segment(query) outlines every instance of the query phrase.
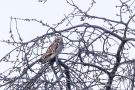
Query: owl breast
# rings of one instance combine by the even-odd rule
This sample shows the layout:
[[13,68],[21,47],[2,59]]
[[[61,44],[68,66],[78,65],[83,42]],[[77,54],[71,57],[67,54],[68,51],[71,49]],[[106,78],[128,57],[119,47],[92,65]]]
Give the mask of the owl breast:
[[64,47],[63,42],[60,42],[56,50],[57,55],[60,54],[63,48]]

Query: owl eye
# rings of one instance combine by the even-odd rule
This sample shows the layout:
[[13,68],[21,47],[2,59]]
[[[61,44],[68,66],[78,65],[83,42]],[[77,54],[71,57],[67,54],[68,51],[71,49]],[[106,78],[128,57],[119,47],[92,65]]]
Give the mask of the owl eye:
[[60,41],[61,41],[61,39],[57,39]]
[[58,40],[61,40],[61,38],[58,38]]

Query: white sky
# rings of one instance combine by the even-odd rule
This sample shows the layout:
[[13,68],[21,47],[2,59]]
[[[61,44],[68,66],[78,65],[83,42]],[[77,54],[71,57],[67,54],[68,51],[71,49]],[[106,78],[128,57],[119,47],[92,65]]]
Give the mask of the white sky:
[[[10,17],[23,18],[28,18],[33,19],[42,20],[46,23],[51,24],[56,23],[61,20],[64,15],[68,10],[70,11],[70,9],[66,10],[67,5],[66,4],[64,5],[65,2],[62,2],[65,0],[56,0],[62,3],[52,2],[55,0],[48,0],[45,4],[37,2],[39,0],[0,0],[0,33],[0,40],[5,40],[9,39],[9,31]],[[44,27],[42,27],[39,23],[23,22],[23,21],[19,23],[18,22],[19,30],[24,40],[27,41],[35,37],[36,36],[43,35],[44,33]],[[1,51],[4,53],[0,53],[0,57],[2,57],[7,52],[11,50],[6,48],[8,47],[7,46],[0,44],[0,51]],[[64,8],[66,9],[63,9]]]
[[[10,17],[23,18],[28,18],[32,19],[43,20],[45,24],[46,23],[51,24],[49,25],[54,24],[60,21],[64,18],[64,14],[66,15],[72,11],[74,9],[66,3],[66,0],[48,0],[45,4],[37,2],[39,1],[37,0],[0,0],[0,40],[5,40],[9,39],[9,31]],[[94,0],[97,2],[89,13],[90,15],[94,15],[108,18],[118,20],[118,19],[116,16],[116,12],[119,12],[115,8],[116,3],[117,5],[119,4],[118,1],[120,0]],[[24,40],[27,41],[37,36],[43,35],[44,33],[45,28],[40,25],[39,23],[25,22],[21,21],[18,25],[19,29]],[[12,49],[11,47],[6,44],[0,43],[0,58]],[[91,0],[76,0],[74,1],[79,1],[75,3],[78,4],[80,8],[86,10],[86,7],[88,7],[89,3],[87,2]],[[1,67],[2,69],[8,66],[5,65]]]
[[[10,17],[22,18],[26,19],[25,18],[33,19],[42,20],[45,22],[43,23],[54,24],[59,22],[64,18],[64,14],[67,15],[73,10],[73,7],[66,3],[66,0],[49,0],[44,4],[37,1],[39,0],[0,0],[0,40],[6,40],[10,38],[9,31],[10,21]],[[116,9],[114,9],[116,4],[116,3],[119,4],[117,1],[119,0],[94,0],[97,2],[89,13],[90,15],[94,15],[98,16],[105,17],[112,19],[117,19],[115,15],[116,15]],[[21,35],[22,36],[24,41],[28,41],[37,36],[43,35],[46,29],[46,28],[41,25],[41,24],[34,22],[29,22],[21,21],[19,22],[18,23],[18,28]],[[7,44],[3,43],[0,43],[0,49],[1,53],[0,54],[0,58],[1,58],[7,53],[14,48],[12,48],[12,47]],[[90,4],[89,0],[75,0],[75,2],[79,7],[80,8],[86,11]],[[0,69],[1,67],[3,71],[8,65],[6,64],[3,66],[0,65]],[[14,30],[12,31],[17,31],[15,30]]]
[[[37,0],[0,0],[0,40],[5,40],[9,39],[9,31],[10,17],[23,18],[30,18],[32,19],[43,20],[45,24],[46,22],[51,25],[52,24],[54,24],[58,22],[63,18],[64,18],[64,14],[66,15],[72,11],[74,9],[66,3],[66,0],[48,0],[45,4],[37,2],[39,1]],[[96,2],[95,6],[94,6],[90,12],[91,15],[95,15],[103,17],[111,18],[112,19],[116,19],[115,14],[116,16],[116,10],[114,9],[116,4],[118,0],[95,0]],[[35,37],[35,36],[39,36],[43,34],[45,29],[46,28],[42,27],[39,23],[31,23],[20,21],[22,22],[18,23],[19,30],[22,35],[23,39],[27,41]],[[89,0],[75,0],[77,5],[84,10],[86,10],[89,4]],[[0,51],[2,51],[2,53],[0,53],[0,57],[1,57],[6,54],[5,53],[9,51],[11,49],[7,49],[8,46],[2,45],[1,43],[0,48],[1,46]]]

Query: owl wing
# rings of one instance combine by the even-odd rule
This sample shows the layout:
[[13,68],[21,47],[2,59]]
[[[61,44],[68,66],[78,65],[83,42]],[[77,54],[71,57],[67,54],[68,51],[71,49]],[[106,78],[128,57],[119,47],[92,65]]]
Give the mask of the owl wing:
[[39,60],[39,62],[45,63],[46,62],[49,60],[53,59],[56,55],[56,51],[59,46],[59,44],[56,38],[53,43],[49,46],[46,52],[46,53],[43,54]]

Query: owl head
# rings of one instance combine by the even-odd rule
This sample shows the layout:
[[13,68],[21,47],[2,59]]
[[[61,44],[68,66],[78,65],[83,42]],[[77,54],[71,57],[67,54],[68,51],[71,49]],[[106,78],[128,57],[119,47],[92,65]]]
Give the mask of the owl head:
[[55,38],[56,42],[60,43],[63,42],[63,39],[61,34],[55,34]]
[[63,42],[63,38],[59,36],[58,38],[57,36],[55,40],[59,43]]

